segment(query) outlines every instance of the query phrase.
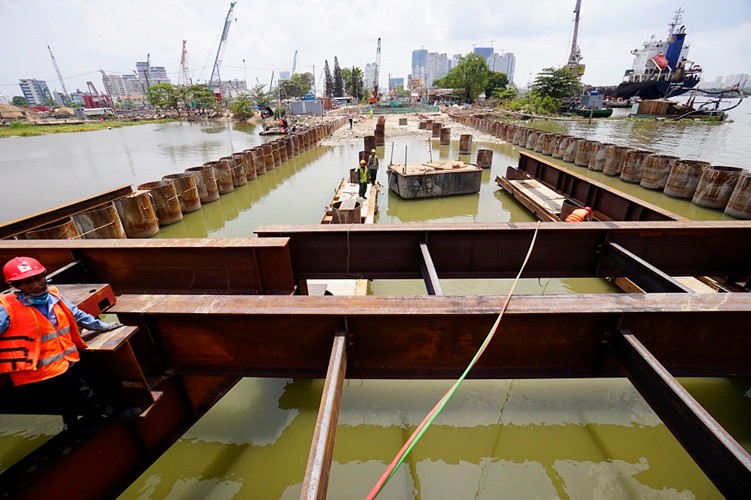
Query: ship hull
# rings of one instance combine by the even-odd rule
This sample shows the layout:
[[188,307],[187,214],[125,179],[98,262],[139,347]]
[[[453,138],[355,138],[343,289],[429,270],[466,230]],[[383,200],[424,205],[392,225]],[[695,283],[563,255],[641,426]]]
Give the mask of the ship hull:
[[641,82],[622,82],[615,90],[613,94],[614,97],[626,99],[637,96],[643,99],[656,99],[680,95],[694,88],[699,83],[699,78],[695,77],[691,77],[679,80],[652,80]]

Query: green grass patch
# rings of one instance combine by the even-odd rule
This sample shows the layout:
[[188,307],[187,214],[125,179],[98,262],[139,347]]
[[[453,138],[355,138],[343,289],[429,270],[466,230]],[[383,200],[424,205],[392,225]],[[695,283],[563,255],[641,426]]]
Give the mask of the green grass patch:
[[82,132],[130,126],[141,125],[148,123],[163,123],[173,121],[172,119],[161,119],[159,120],[123,121],[107,121],[76,124],[42,125],[37,125],[26,122],[13,122],[8,126],[0,126],[0,138],[16,136],[25,137],[61,133]]

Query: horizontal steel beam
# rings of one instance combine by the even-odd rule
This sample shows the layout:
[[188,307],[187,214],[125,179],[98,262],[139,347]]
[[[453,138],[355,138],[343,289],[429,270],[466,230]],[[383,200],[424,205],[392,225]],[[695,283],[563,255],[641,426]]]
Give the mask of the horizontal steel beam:
[[608,242],[603,246],[601,264],[622,270],[621,275],[627,276],[636,285],[646,293],[657,292],[691,293],[692,290],[643,260],[616,243]]
[[[324,377],[335,330],[346,321],[348,346],[348,378],[454,378],[463,370],[488,333],[502,305],[503,297],[444,297],[216,296],[207,301],[206,296],[178,295],[122,295],[112,310],[127,324],[139,326],[139,333],[149,332],[155,344],[163,346],[172,367],[179,373],[282,377]],[[638,332],[639,340],[675,374],[702,376],[751,375],[751,296],[744,294],[607,294],[566,296],[516,296],[511,301],[498,334],[469,376],[477,378],[520,378],[579,377],[620,374],[616,364],[605,355],[608,340],[618,324]]]
[[751,488],[751,455],[721,427],[719,423],[710,415],[645,347],[632,333],[622,330],[616,334],[611,351],[623,366],[630,380],[656,413],[720,491],[728,498],[747,498]]
[[[436,270],[441,279],[460,278],[514,278],[523,261],[535,230],[536,223],[468,223],[464,224],[356,225],[262,226],[255,231],[260,237],[288,237],[295,278],[335,278],[362,277],[373,279],[421,279],[420,264],[420,243],[426,243]],[[612,277],[623,276],[624,271],[613,265],[599,265],[599,254],[605,241],[615,243],[670,276],[710,276],[748,275],[751,268],[747,252],[751,245],[751,221],[670,222],[596,222],[581,224],[540,223],[536,245],[524,272],[524,277]],[[352,256],[377,254],[377,259],[363,259]]]

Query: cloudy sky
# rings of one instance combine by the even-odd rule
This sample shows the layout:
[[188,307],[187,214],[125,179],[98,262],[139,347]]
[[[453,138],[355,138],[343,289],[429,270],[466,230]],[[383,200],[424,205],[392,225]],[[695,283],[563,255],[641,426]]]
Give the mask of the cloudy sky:
[[[273,71],[290,70],[297,49],[297,72],[314,71],[319,84],[326,58],[332,68],[335,55],[342,67],[360,66],[375,60],[377,38],[382,38],[381,86],[385,86],[387,76],[404,77],[410,72],[411,51],[420,48],[451,55],[471,52],[474,46],[491,46],[497,51],[514,52],[517,61],[514,82],[523,87],[543,68],[565,64],[570,50],[575,0],[346,0],[291,0],[263,1],[237,0],[221,70],[222,79],[246,78],[249,85],[269,82]],[[61,90],[46,46],[51,45],[69,92],[85,88],[89,79],[102,91],[100,71],[132,75],[136,61],[145,61],[148,53],[153,66],[165,66],[173,82],[177,82],[183,40],[187,40],[189,70],[194,81],[208,81],[230,2],[211,0],[135,0],[115,1],[73,0],[0,0],[0,48],[0,94],[9,97],[20,94],[18,78],[45,79],[51,89]],[[663,38],[676,8],[681,7],[691,47],[689,58],[705,67],[704,80],[727,74],[751,73],[751,0],[583,0],[579,42],[586,66],[584,82],[595,85],[616,84],[633,61],[629,52],[653,34]]]

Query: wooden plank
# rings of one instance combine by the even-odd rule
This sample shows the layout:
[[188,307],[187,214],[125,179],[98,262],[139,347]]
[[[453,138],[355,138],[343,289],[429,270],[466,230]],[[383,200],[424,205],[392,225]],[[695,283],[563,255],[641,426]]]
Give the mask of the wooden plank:
[[[121,295],[113,311],[125,322],[135,324],[148,318],[150,333],[163,344],[177,373],[249,376],[298,377],[324,377],[331,332],[346,319],[349,339],[348,376],[355,378],[451,378],[458,375],[475,353],[494,321],[502,303],[502,297],[410,297],[216,296],[209,303],[204,296],[168,295]],[[496,337],[470,376],[477,378],[569,377],[619,374],[617,366],[604,357],[603,342],[618,322],[638,333],[640,339],[665,365],[679,375],[714,376],[751,375],[751,344],[747,325],[751,320],[751,296],[744,294],[603,294],[595,295],[514,297],[504,318],[503,334]]]
[[339,329],[334,339],[325,382],[306,470],[301,497],[309,500],[326,498],[337,427],[347,363],[346,342],[346,333],[343,329]]
[[622,365],[628,377],[657,414],[719,490],[728,498],[746,498],[751,489],[751,455],[721,427],[719,423],[692,397],[657,359],[628,330],[621,330],[614,339],[612,352]]
[[424,281],[429,295],[443,295],[443,293],[437,273],[433,264],[427,244],[423,243],[420,243],[420,253],[421,257],[420,262],[420,266]]

